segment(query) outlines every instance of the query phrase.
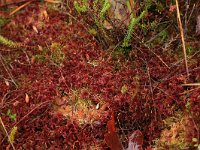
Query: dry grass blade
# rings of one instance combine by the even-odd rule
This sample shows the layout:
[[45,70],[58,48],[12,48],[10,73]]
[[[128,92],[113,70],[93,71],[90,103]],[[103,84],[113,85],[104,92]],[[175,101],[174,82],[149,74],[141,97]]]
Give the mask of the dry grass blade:
[[9,14],[10,16],[14,14],[19,11],[19,10],[23,8],[32,2],[33,1],[29,1],[27,2],[22,5],[18,7],[13,11]]
[[176,0],[177,14],[177,19],[178,17],[180,31],[182,43],[184,56],[186,70],[187,76],[189,76],[189,72],[188,68],[187,57],[186,48],[185,44],[184,35],[182,24],[180,15],[179,6],[178,0]]
[[0,118],[0,122],[3,129],[5,133],[8,138],[8,140],[13,149],[14,150],[16,150],[14,146],[12,140],[11,142],[10,136],[9,136],[4,124],[1,117]]

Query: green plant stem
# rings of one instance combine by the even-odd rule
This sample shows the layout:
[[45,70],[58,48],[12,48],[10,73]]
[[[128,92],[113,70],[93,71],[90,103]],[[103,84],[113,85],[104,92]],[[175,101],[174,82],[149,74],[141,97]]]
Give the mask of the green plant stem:
[[100,13],[100,20],[102,24],[105,18],[105,14],[110,7],[110,2],[109,4],[108,0],[105,0],[101,10]]
[[137,19],[133,17],[133,14],[131,14],[131,17],[129,18],[131,18],[127,33],[123,41],[122,47],[128,47],[129,46],[129,42],[132,36],[132,34],[136,25],[137,25],[140,20],[144,17],[147,12],[147,9],[145,9],[139,16]]

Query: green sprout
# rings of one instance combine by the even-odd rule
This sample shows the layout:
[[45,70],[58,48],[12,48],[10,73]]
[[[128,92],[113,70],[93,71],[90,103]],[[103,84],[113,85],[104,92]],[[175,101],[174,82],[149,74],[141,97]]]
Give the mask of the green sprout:
[[6,114],[12,121],[16,121],[16,114],[12,114],[10,109],[9,108]]

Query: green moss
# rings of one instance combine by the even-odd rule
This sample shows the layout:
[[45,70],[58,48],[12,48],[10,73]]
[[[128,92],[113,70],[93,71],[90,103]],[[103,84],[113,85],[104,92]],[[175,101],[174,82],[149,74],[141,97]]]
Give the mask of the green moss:
[[89,33],[95,36],[96,36],[97,32],[94,28],[90,29],[89,28]]
[[147,11],[147,9],[145,10],[140,14],[138,18],[134,18],[132,14],[131,17],[130,23],[128,27],[127,33],[123,41],[122,47],[128,47],[131,45],[129,43],[133,33],[135,27],[142,18],[146,15]]
[[2,16],[0,16],[0,28],[5,25],[5,24],[9,22],[9,19],[6,18]]
[[[145,7],[141,14],[140,13],[139,17],[136,18],[134,13],[131,12],[130,21],[130,23],[128,27],[127,34],[126,34],[122,44],[122,48],[129,47],[130,45],[129,43],[131,39],[135,26],[138,25],[138,24],[144,17],[148,12],[148,10],[151,6],[152,4],[152,0],[147,0],[145,4]],[[131,10],[130,5],[129,3],[131,2],[128,2],[127,5],[129,9],[130,12]]]
[[61,47],[60,43],[58,43],[54,42],[54,44],[53,42],[50,48],[51,50],[51,56],[50,57],[53,62],[57,64],[61,64],[64,60],[65,59],[65,55],[62,50],[62,45]]
[[[0,36],[0,44],[13,48],[15,48],[19,47],[19,44],[12,41],[6,38],[1,35]],[[0,30],[1,32],[1,27],[5,25],[5,24],[9,22],[9,19],[4,18],[6,17],[0,16]]]
[[21,46],[17,43],[10,40],[6,38],[1,35],[0,36],[0,44],[13,48],[17,48]]
[[[155,140],[155,147],[157,150],[174,149],[190,149],[193,147],[192,143],[188,142],[190,137],[186,136],[191,134],[189,133],[194,131],[196,129],[191,127],[192,122],[191,118],[187,115],[180,111],[179,111],[175,113],[175,115],[164,120],[163,121],[165,125],[165,129],[163,130],[159,139]],[[192,138],[191,136],[191,142],[192,140],[193,136]]]
[[88,4],[87,0],[82,0],[82,5],[81,5],[76,1],[74,1],[74,5],[75,9],[79,12],[83,12],[82,13],[87,11],[88,9]]

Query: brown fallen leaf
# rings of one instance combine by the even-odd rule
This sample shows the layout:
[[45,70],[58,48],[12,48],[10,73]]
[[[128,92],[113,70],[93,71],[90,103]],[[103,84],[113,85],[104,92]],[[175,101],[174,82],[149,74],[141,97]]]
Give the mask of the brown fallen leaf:
[[123,147],[120,141],[116,131],[114,118],[114,114],[113,112],[110,120],[109,120],[107,124],[108,131],[109,132],[105,134],[105,141],[107,145],[108,145],[111,150],[123,150]]

